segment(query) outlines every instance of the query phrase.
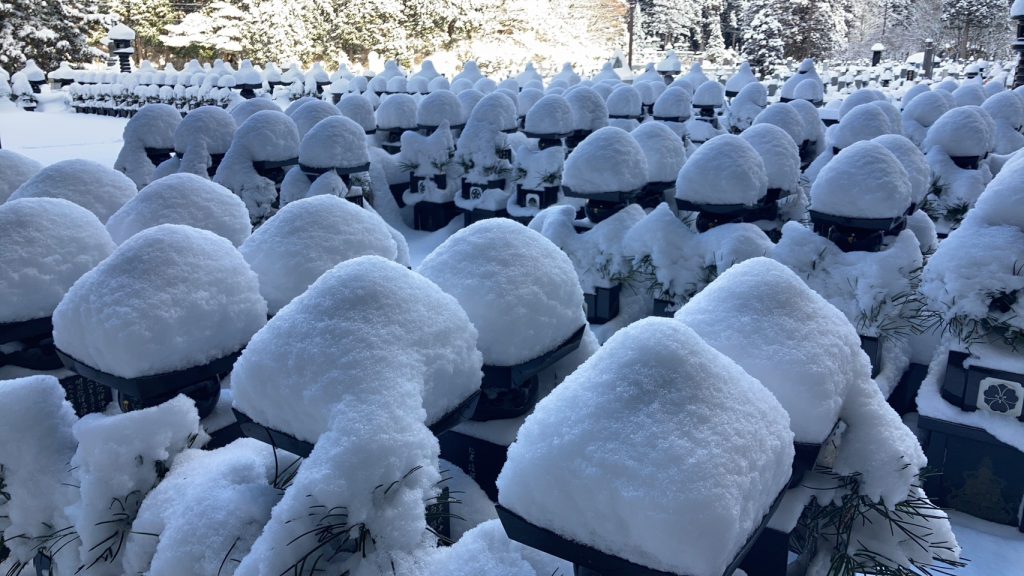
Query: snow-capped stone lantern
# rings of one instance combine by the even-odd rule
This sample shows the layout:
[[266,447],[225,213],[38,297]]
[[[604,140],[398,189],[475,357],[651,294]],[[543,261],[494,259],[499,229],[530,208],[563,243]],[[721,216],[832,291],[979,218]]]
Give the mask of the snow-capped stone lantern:
[[1024,85],[1024,0],[1015,0],[1012,5],[1010,11],[1010,17],[1014,21],[1016,28],[1015,40],[1011,43],[1011,48],[1018,53],[1018,58],[1015,70],[1012,87],[1014,89]]
[[729,78],[725,85],[725,95],[730,101],[737,96],[746,85],[752,83],[757,82],[757,78],[753,73],[748,62],[743,62],[738,71]]
[[383,99],[376,111],[377,130],[376,138],[381,148],[391,154],[397,154],[401,149],[402,134],[406,131],[414,131],[418,128],[416,119],[418,106],[415,99],[410,95],[403,93],[399,94],[393,94]]
[[563,174],[563,191],[567,197],[586,199],[585,213],[590,225],[598,224],[635,201],[647,182],[647,160],[642,148],[625,130],[609,126],[592,133],[567,157]]
[[716,81],[709,81],[701,84],[696,90],[693,96],[693,106],[697,113],[688,123],[688,135],[691,141],[698,146],[724,132],[719,121],[719,116],[725,108],[724,87]]
[[201,418],[211,414],[219,400],[222,381],[251,337],[266,323],[267,305],[260,295],[258,278],[229,240],[208,231],[175,224],[165,224],[140,232],[118,247],[110,256],[79,279],[53,312],[54,342],[63,364],[78,374],[113,389],[115,403],[124,412],[159,405],[183,393],[194,399]]
[[[607,576],[622,574],[660,576],[732,574],[777,508],[791,472],[794,440],[785,410],[768,390],[677,320],[650,317],[623,328],[540,403],[520,429],[497,482],[499,497],[498,515],[509,538],[574,563],[578,576]],[[738,505],[726,507],[707,501],[709,493]],[[727,385],[730,395],[711,394],[713,386]],[[578,418],[583,412],[600,418]],[[672,478],[670,489],[663,479]]]
[[510,214],[527,220],[539,211],[558,202],[565,153],[562,142],[573,131],[573,111],[564,97],[552,94],[544,97],[531,107],[526,116],[524,134],[531,139],[536,139],[536,143],[528,142],[517,149],[515,166],[517,183],[515,201],[516,208],[509,206]]
[[876,43],[871,46],[871,66],[874,67],[880,64],[883,52],[885,49],[884,45],[880,43]]
[[573,112],[573,133],[565,139],[566,149],[571,151],[593,132],[608,125],[608,110],[604,98],[588,86],[580,86],[566,93],[565,97]]
[[49,72],[47,75],[48,80],[53,84],[56,84],[58,88],[64,88],[75,82],[76,71],[71,68],[69,63],[63,60],[57,69]]
[[132,45],[136,37],[135,31],[122,23],[118,23],[112,27],[108,33],[108,37],[112,45],[111,54],[116,55],[118,60],[120,72],[129,74],[132,70],[131,58],[135,51]]
[[170,159],[175,150],[175,132],[182,119],[178,111],[168,104],[146,104],[125,125],[122,138],[124,143],[114,164],[115,169],[125,174],[134,181],[140,190],[152,181],[154,172],[157,166]]
[[41,91],[41,86],[46,83],[46,76],[43,70],[41,70],[32,58],[26,61],[24,68],[20,72],[25,78],[30,86],[33,94],[39,94]]
[[[0,242],[5,248],[0,254],[0,268],[10,271],[0,279],[0,366],[5,372],[5,378],[27,376],[36,371],[51,371],[63,368],[53,344],[51,315],[74,282],[112,253],[115,245],[101,222],[89,211],[66,200],[51,198],[26,198],[0,204]],[[69,372],[57,375],[78,415],[104,410],[111,399],[109,391]]]
[[635,202],[645,209],[652,209],[674,196],[674,187],[679,170],[686,159],[685,145],[672,129],[660,122],[646,122],[629,133],[637,142],[643,151],[647,160],[648,170],[647,182],[639,194]]
[[679,210],[697,213],[696,228],[701,233],[723,224],[739,222],[775,221],[778,215],[777,199],[768,195],[768,181],[763,160],[757,151],[745,140],[739,136],[723,134],[708,141],[689,157],[680,170],[676,182],[676,200]]
[[339,114],[320,121],[304,136],[299,147],[298,170],[291,170],[285,177],[281,187],[280,205],[312,195],[327,194],[343,197],[361,206],[364,202],[363,193],[367,178],[355,175],[368,173],[370,166],[364,129],[353,120]]
[[828,239],[845,252],[861,251],[876,252],[882,248],[885,237],[895,235],[902,230],[907,212],[912,203],[910,182],[906,171],[897,158],[882,145],[871,141],[859,141],[846,148],[821,169],[811,188],[809,213],[815,232]]
[[[457,299],[478,331],[477,345],[483,356],[483,377],[480,400],[471,419],[477,422],[458,427],[440,436],[441,458],[461,468],[481,486],[492,501],[497,501],[496,481],[515,431],[535,405],[588,355],[596,342],[588,332],[583,311],[583,296],[572,262],[566,254],[540,234],[508,219],[492,219],[477,223],[456,233],[427,257],[416,270]],[[478,257],[481,252],[498,245],[507,247],[483,261]],[[542,291],[547,297],[537,300],[537,290]]]
[[429,93],[419,101],[416,116],[417,129],[420,134],[426,136],[435,132],[445,121],[453,132],[454,137],[465,127],[466,119],[461,103],[456,95],[446,89]]
[[[480,392],[482,357],[476,346],[477,332],[458,302],[431,281],[401,265],[380,256],[368,255],[341,262],[324,273],[301,295],[279,311],[249,342],[232,375],[233,409],[244,434],[301,456],[308,456],[322,435],[329,430],[338,408],[346,404],[362,404],[373,398],[392,404],[395,395],[419,395],[415,403],[426,415],[424,424],[437,436],[468,418],[475,411]],[[306,367],[301,375],[282,367],[294,364]],[[337,310],[360,310],[359,314],[337,314]]]
[[638,126],[643,119],[643,101],[640,93],[634,86],[623,84],[616,87],[606,100],[608,111],[609,125],[617,127],[630,131]]
[[262,88],[262,78],[259,72],[253,66],[250,60],[247,59],[242,61],[238,69],[233,75],[235,82],[234,88],[238,89],[242,98],[249,99],[255,98],[255,91]]
[[479,219],[506,216],[512,172],[512,150],[509,143],[509,135],[516,133],[518,129],[517,109],[514,101],[499,91],[484,96],[474,109],[457,141],[455,161],[461,168],[462,173],[461,190],[454,202],[464,211],[467,226]]
[[794,93],[797,86],[803,81],[811,77],[819,82],[822,82],[816,70],[814,60],[810,58],[806,58],[799,66],[796,73],[787,79],[782,87],[780,97],[780,102],[787,102],[794,99]]
[[[931,194],[931,214],[936,221],[937,231],[942,238],[961,222],[992,178],[991,171],[985,159],[995,146],[996,124],[983,108],[975,106],[959,106],[951,109],[945,113],[930,127],[922,145],[937,184]],[[922,99],[923,95],[912,101],[911,105]]]
[[680,74],[682,66],[681,62],[674,50],[669,50],[665,57],[655,66],[656,71],[664,80],[666,85],[671,84],[675,77]]
[[392,193],[399,207],[413,204],[413,227],[418,230],[435,231],[447,226],[460,212],[455,202],[456,190],[456,179],[448,177],[449,172],[455,172],[452,166],[455,152],[455,143],[447,121],[442,121],[436,130],[427,137],[415,131],[407,131],[402,135],[400,155],[396,159],[399,174],[407,174],[407,180],[399,187],[389,178]]

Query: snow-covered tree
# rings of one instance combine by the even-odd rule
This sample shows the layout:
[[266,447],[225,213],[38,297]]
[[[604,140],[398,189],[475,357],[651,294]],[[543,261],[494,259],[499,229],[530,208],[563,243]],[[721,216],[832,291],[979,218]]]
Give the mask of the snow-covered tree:
[[94,6],[82,0],[0,0],[0,65],[12,71],[21,68],[27,59],[34,59],[43,70],[54,70],[62,61],[83,62],[91,60],[92,54],[86,43],[88,26],[96,17]]
[[170,0],[119,0],[108,5],[111,11],[105,23],[108,27],[116,22],[120,22],[132,28],[136,33],[136,39],[134,45],[136,57],[140,59],[152,59],[167,53],[167,48],[162,45],[160,38],[166,31],[166,27],[179,21],[183,17]]
[[161,36],[160,40],[167,46],[182,49],[184,57],[198,57],[208,60],[215,58],[233,59],[243,48],[241,41],[247,15],[239,6],[229,1],[219,0],[209,4],[199,11],[188,14],[180,23],[166,26],[167,34]]
[[1004,48],[1009,42],[1008,6],[1006,0],[944,0],[942,10],[942,19],[949,29],[950,35],[948,39],[957,57],[966,59],[981,56],[987,57]]
[[643,36],[660,49],[682,45],[690,41],[694,29],[699,27],[700,19],[699,4],[686,0],[639,0],[638,4],[640,27]]
[[780,17],[784,17],[779,0],[749,0],[747,9],[753,14],[742,34],[743,44],[742,55],[757,72],[763,75],[769,72],[784,60],[785,45],[782,38],[784,34]]

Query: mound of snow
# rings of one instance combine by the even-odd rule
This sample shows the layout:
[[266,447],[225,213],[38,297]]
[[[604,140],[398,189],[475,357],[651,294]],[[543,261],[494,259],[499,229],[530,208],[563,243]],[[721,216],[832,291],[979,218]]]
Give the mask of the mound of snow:
[[832,146],[842,150],[857,142],[869,140],[882,135],[896,132],[884,110],[871,103],[867,103],[854,108],[841,117],[839,124],[830,132]]
[[783,103],[775,103],[770,105],[760,112],[754,120],[753,125],[765,123],[774,125],[780,128],[788,134],[798,146],[804,141],[805,126],[801,116],[794,107]]
[[221,185],[192,174],[178,173],[157,180],[147,186],[118,210],[107,222],[107,229],[115,242],[120,244],[140,231],[163,224],[181,224],[213,232],[239,246],[249,237],[251,230],[248,212],[244,203],[228,189]]
[[563,173],[563,185],[567,186],[577,193],[584,194],[637,190],[647,183],[648,164],[645,155],[639,144],[624,130],[609,126],[598,130],[589,135],[573,151],[566,160]]
[[154,103],[144,105],[126,124],[122,136],[124,143],[114,164],[114,168],[130,177],[140,189],[151,182],[155,167],[146,154],[145,148],[170,150],[174,148],[174,138],[176,130],[182,119],[178,110],[167,104]]
[[574,118],[572,108],[564,97],[554,94],[541,97],[526,113],[525,122],[525,131],[532,134],[547,134],[556,135],[567,134],[573,131],[574,127],[573,122]]
[[6,201],[13,192],[42,169],[42,165],[34,160],[10,150],[0,149],[0,203]]
[[907,138],[898,134],[889,134],[874,138],[872,141],[882,145],[897,158],[907,172],[911,188],[911,201],[919,206],[929,191],[932,180],[932,173],[925,156],[917,146]]
[[566,93],[565,97],[572,110],[574,130],[595,131],[608,125],[608,110],[604,99],[590,87],[580,86]]
[[646,122],[629,133],[637,142],[643,151],[647,161],[648,173],[647,182],[674,182],[682,165],[686,160],[685,148],[681,139],[669,128],[664,123],[656,122]]
[[824,166],[812,185],[810,196],[812,210],[832,215],[856,218],[892,218],[904,214],[911,202],[911,185],[906,171],[901,163],[886,147],[871,141],[860,141],[848,147]]
[[59,162],[45,167],[20,186],[8,199],[12,200],[23,198],[59,198],[68,200],[91,211],[104,224],[113,213],[136,194],[137,190],[134,182],[122,173],[88,160],[73,159]]
[[500,503],[535,524],[602,551],[654,569],[705,576],[720,575],[761,520],[790,476],[793,437],[785,410],[760,383],[676,320],[647,318],[620,330],[536,407],[520,429],[498,481]]
[[336,107],[329,103],[321,100],[313,100],[304,104],[295,111],[291,116],[298,130],[300,137],[304,137],[311,129],[325,119],[333,116],[337,116],[341,114]]
[[994,147],[995,133],[994,122],[982,108],[975,106],[962,106],[951,109],[940,117],[929,129],[923,143],[923,150],[930,151],[933,147],[938,147],[949,156],[984,156]]
[[260,295],[257,276],[229,241],[211,232],[174,224],[163,224],[137,234],[119,246],[113,254],[79,279],[54,311],[54,341],[57,347],[78,360],[99,370],[125,378],[131,378],[174,371],[201,365],[239,350],[266,321],[266,303]]
[[269,98],[253,98],[244,100],[233,106],[228,109],[237,126],[240,127],[253,115],[259,112],[267,110],[281,112],[281,108]]
[[680,170],[676,182],[676,198],[699,204],[722,205],[740,204],[752,206],[765,196],[768,186],[764,163],[758,153],[746,140],[734,135],[720,135],[706,142],[690,157]]
[[774,125],[765,123],[752,126],[740,134],[741,138],[751,145],[760,156],[763,162],[767,179],[767,185],[769,189],[778,189],[788,192],[798,191],[800,175],[800,158],[799,149],[786,132]]

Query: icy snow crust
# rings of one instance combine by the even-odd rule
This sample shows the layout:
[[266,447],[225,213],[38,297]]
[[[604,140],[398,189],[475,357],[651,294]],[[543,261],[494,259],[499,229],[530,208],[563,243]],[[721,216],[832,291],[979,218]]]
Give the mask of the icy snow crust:
[[368,254],[376,255],[392,260],[397,258],[397,247],[384,221],[377,215],[337,196],[320,195],[289,203],[252,234],[239,249],[244,258],[259,277],[260,292],[267,302],[269,313],[274,314],[309,287],[317,278],[340,262]]
[[244,203],[227,188],[193,174],[179,173],[164,177],[148,185],[118,210],[106,223],[112,239],[119,244],[140,231],[166,223],[181,224],[210,231],[228,240],[237,247],[249,237],[251,230],[248,212]]
[[826,214],[856,218],[893,218],[902,215],[911,204],[911,185],[906,171],[898,159],[881,144],[869,141],[860,141],[846,148],[823,167],[810,189],[811,209]]
[[338,264],[277,314],[251,341],[234,368],[232,379],[235,406],[258,422],[314,443],[332,425],[334,409],[347,402],[356,402],[367,395],[391,398],[406,396],[406,381],[422,394],[427,423],[432,423],[468,397],[480,385],[482,357],[476,346],[477,332],[456,300],[425,278],[393,262],[378,257],[366,256]]
[[0,149],[0,203],[4,202],[19,187],[42,169],[42,165],[36,161],[10,150]]
[[740,204],[753,207],[767,193],[768,183],[763,161],[757,151],[745,140],[739,136],[723,134],[705,142],[687,161],[680,170],[676,183],[676,198],[700,204],[723,205]]
[[577,541],[650,568],[698,576],[720,575],[788,481],[793,450],[788,415],[766,388],[676,320],[647,318],[622,329],[539,404],[520,429],[498,481],[500,503],[534,523]]
[[61,198],[75,203],[91,211],[104,224],[111,215],[136,194],[137,190],[135,183],[126,176],[121,173],[88,160],[72,159],[55,163],[42,169],[18,188],[7,200],[13,200],[21,198]]
[[426,258],[416,270],[457,299],[479,332],[477,344],[487,365],[512,366],[532,359],[554,349],[586,323],[583,307],[583,295],[574,269],[568,256],[542,235],[512,220],[497,218],[481,221],[455,233]]
[[77,280],[111,254],[115,246],[106,230],[91,212],[66,200],[50,198],[25,198],[0,204],[0,282],[0,323],[16,322],[50,316],[65,294]]
[[648,164],[643,151],[638,143],[625,130],[609,126],[598,130],[587,137],[566,159],[563,175],[563,184],[569,187],[575,192],[583,194],[637,190],[647,183]]
[[175,130],[182,120],[178,110],[167,104],[153,103],[141,107],[125,126],[123,134],[124,143],[113,167],[131,178],[140,189],[152,181],[155,167],[145,152],[145,148],[164,149],[173,149]]
[[[766,258],[755,258],[732,266],[681,308],[674,317],[694,330],[709,344],[733,360],[770,390],[789,414],[791,428],[798,442],[823,443],[835,424],[848,389],[853,388],[856,378],[863,375],[863,365],[867,357],[862,352],[858,335],[844,315],[810,288],[794,273],[781,264]],[[848,370],[851,365],[857,365],[860,370]]]
[[112,255],[78,280],[53,313],[54,341],[58,348],[89,366],[120,377],[131,378],[174,371],[201,365],[241,349],[249,339],[266,321],[266,303],[260,295],[257,277],[229,241],[211,232],[174,224],[164,224],[139,233],[122,244]]

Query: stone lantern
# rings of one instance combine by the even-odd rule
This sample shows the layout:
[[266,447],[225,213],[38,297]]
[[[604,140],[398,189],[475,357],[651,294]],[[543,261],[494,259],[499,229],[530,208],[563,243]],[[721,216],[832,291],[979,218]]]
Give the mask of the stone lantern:
[[130,73],[132,68],[131,61],[131,57],[134,53],[134,49],[132,45],[136,37],[136,32],[124,24],[118,23],[109,30],[108,36],[112,44],[112,48],[111,53],[116,55],[118,59],[120,71],[124,73]]
[[876,43],[871,47],[872,57],[872,66],[878,66],[881,60],[882,54],[885,49],[884,45],[880,43]]
[[1011,45],[1012,49],[1018,53],[1018,60],[1012,86],[1014,89],[1024,84],[1024,0],[1015,0],[1011,7],[1011,19],[1016,23],[1016,34],[1015,39]]

